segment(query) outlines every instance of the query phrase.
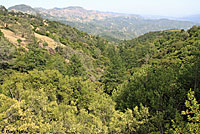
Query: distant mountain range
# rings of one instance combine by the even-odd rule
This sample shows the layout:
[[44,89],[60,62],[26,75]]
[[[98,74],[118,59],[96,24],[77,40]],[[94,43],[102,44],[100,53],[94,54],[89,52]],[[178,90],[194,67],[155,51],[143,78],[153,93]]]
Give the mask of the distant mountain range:
[[164,16],[150,15],[144,15],[142,16],[146,19],[164,19],[162,18],[173,20],[184,21],[188,21],[198,23],[200,23],[200,14],[194,14],[196,15],[192,15],[181,17],[176,17]]
[[[51,9],[37,8],[33,8],[29,6],[25,5],[15,5],[17,6],[10,7],[9,10],[25,12],[25,13],[34,14],[40,14],[43,18],[51,20],[59,21],[66,24],[70,25],[90,34],[97,35],[104,37],[110,40],[120,39],[121,40],[126,39],[131,39],[152,31],[157,31],[171,29],[187,29],[193,26],[194,25],[199,25],[198,21],[192,22],[188,22],[196,19],[195,18],[191,19],[181,18],[180,20],[158,19],[147,19],[139,15],[133,15],[117,13],[108,12],[104,12],[93,10],[87,10],[81,7],[77,7],[55,8]],[[185,21],[180,21],[182,20],[187,20]]]
[[189,21],[196,22],[200,23],[200,14],[195,14],[197,15],[192,15],[180,18],[178,19],[180,20]]

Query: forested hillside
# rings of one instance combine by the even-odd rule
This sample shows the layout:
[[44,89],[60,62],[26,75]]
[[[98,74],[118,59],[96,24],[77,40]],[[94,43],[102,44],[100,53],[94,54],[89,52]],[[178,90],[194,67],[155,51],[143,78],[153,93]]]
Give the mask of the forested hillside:
[[179,134],[196,134],[200,133],[200,90],[200,27],[194,26],[188,30],[172,30],[151,32],[132,40],[118,42],[117,44],[113,44],[99,37],[82,32],[70,26],[54,21],[44,20],[40,16],[13,12],[9,12],[5,7],[1,6],[0,9],[0,133],[39,133],[44,134],[48,133],[71,134],[151,134],[162,134],[166,133]]

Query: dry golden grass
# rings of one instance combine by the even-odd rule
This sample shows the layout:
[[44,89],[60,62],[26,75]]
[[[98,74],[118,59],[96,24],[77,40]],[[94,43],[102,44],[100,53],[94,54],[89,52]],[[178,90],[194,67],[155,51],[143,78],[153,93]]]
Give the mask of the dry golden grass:
[[[9,30],[5,29],[0,29],[3,33],[5,37],[6,38],[13,44],[17,46],[15,47],[17,47],[21,46],[25,48],[28,43],[27,41],[26,43],[26,39],[21,37],[22,36],[17,35],[13,32]],[[46,42],[50,48],[55,49],[58,45],[65,46],[62,44],[57,42],[50,38],[46,36],[35,33],[34,34],[34,35],[38,41],[41,41],[42,43]],[[16,40],[20,39],[22,42],[20,43]]]
[[41,41],[44,42],[45,42],[49,45],[48,46],[54,49],[60,44],[58,43],[52,39],[46,36],[35,33],[34,33],[36,38]]
[[[23,38],[17,35],[13,32],[9,30],[3,29],[1,29],[1,30],[6,38],[13,44],[16,45],[20,45],[25,46],[26,45],[25,38]],[[19,44],[17,40],[20,39],[22,42]]]
[[182,30],[180,29],[169,29],[171,30],[167,30],[165,31],[176,32],[180,32]]

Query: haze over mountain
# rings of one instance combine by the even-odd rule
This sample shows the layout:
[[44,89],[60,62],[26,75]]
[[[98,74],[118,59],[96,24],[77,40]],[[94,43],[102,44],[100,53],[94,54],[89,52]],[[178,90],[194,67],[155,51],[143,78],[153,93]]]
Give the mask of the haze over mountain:
[[51,20],[59,21],[77,28],[83,31],[94,35],[98,35],[106,38],[110,40],[119,39],[131,39],[152,31],[155,31],[171,29],[187,29],[199,23],[185,21],[181,21],[165,19],[146,19],[140,15],[116,13],[96,11],[97,10],[87,10],[81,7],[77,7],[55,8],[51,9],[39,8],[33,8],[29,6],[25,5],[15,5],[17,6],[10,7],[9,10],[19,11],[32,14],[36,14],[39,13],[44,18]]
[[182,21],[188,21],[198,23],[200,23],[200,14],[195,14],[191,15],[188,15],[180,17],[165,16],[153,15],[142,15],[144,18],[149,19],[164,19],[162,18],[168,19]]
[[180,18],[178,19],[180,20],[189,21],[196,22],[200,23],[200,14],[195,14],[197,15],[192,15]]

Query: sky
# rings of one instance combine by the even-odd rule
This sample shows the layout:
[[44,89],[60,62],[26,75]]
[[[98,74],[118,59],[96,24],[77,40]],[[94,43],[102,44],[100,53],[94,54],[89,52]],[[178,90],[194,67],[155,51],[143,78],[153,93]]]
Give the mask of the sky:
[[71,6],[80,6],[86,9],[93,10],[105,11],[123,13],[133,14],[148,15],[170,16],[175,17],[181,17],[196,14],[200,14],[200,0],[0,0],[0,5],[2,5],[8,8],[8,7],[19,4],[25,4],[34,7],[52,8],[56,7],[61,8]]

